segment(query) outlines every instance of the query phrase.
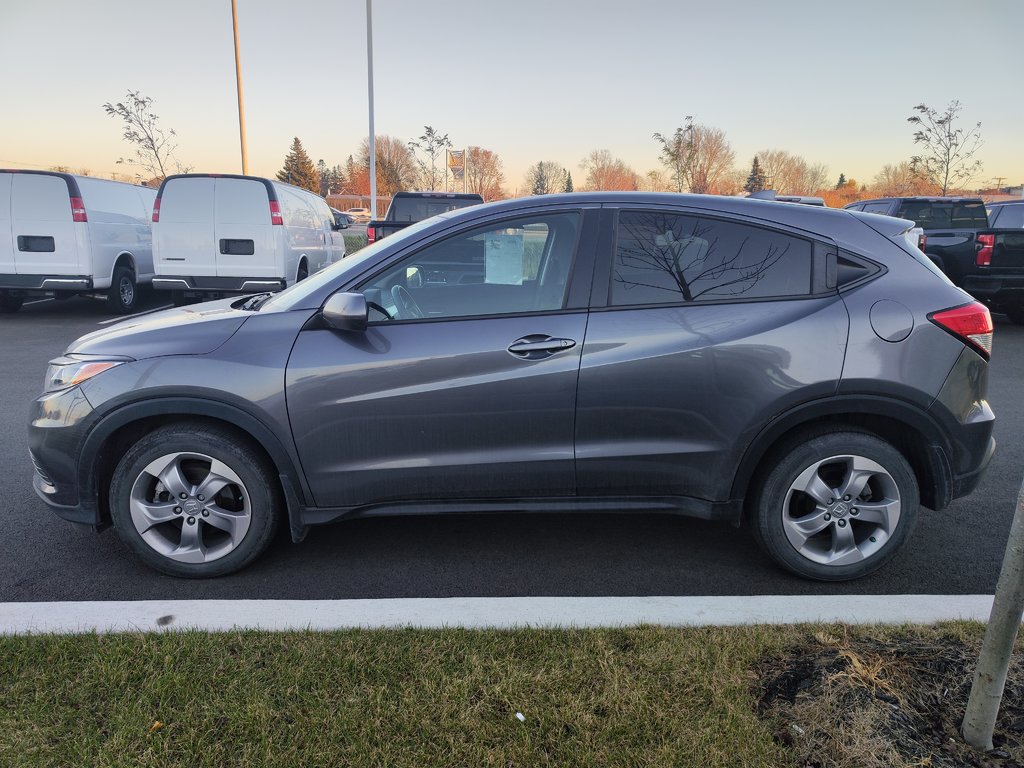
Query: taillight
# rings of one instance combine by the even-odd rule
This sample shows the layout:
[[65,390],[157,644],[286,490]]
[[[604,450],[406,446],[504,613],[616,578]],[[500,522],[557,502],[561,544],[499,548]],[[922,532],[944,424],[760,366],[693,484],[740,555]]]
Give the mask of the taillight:
[[271,219],[272,225],[284,225],[279,202],[275,200],[271,200],[269,203]]
[[156,197],[152,214],[152,222],[159,222],[159,218],[161,202],[161,197]]
[[978,244],[977,248],[976,261],[977,266],[990,266],[991,264],[995,241],[995,234],[979,234],[977,237]]
[[375,242],[377,238],[376,228],[368,226],[366,232],[367,230],[367,236],[368,244],[371,244]]
[[79,197],[71,197],[70,202],[72,217],[74,222],[86,222],[88,221],[83,199]]
[[920,233],[918,239],[918,249],[924,253],[927,243],[927,237],[924,233]]
[[981,353],[985,359],[989,359],[991,355],[994,328],[989,309],[980,303],[974,302],[970,304],[933,313],[929,316],[929,320],[971,346]]

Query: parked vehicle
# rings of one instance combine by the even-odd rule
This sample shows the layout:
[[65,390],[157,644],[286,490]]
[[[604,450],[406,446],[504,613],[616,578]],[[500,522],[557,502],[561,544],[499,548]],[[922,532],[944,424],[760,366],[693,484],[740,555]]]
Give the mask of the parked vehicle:
[[384,237],[425,219],[443,213],[482,203],[481,195],[468,193],[419,192],[399,192],[394,195],[383,220],[370,220],[367,225],[367,240],[371,244]]
[[332,207],[329,209],[339,229],[345,229],[352,225],[355,221],[354,217]]
[[991,228],[1013,229],[1024,229],[1024,199],[994,202],[987,204],[988,223]]
[[370,221],[372,217],[371,211],[367,208],[357,207],[346,209],[345,213],[354,219],[356,223],[365,223]]
[[33,404],[29,436],[38,494],[63,518],[101,528],[110,524],[142,559],[162,572],[188,577],[216,576],[242,568],[266,548],[280,524],[299,542],[312,525],[365,516],[424,513],[558,511],[670,512],[749,526],[762,548],[783,567],[809,578],[839,581],[870,573],[896,555],[909,536],[921,505],[938,511],[975,488],[994,450],[992,412],[985,397],[993,328],[988,310],[949,282],[917,248],[911,221],[813,206],[713,196],[640,193],[578,193],[510,200],[454,211],[421,221],[282,292],[156,313],[83,336],[49,366],[44,393]]
[[153,278],[152,238],[149,217],[156,191],[145,187],[84,176],[50,171],[0,170],[0,312],[16,312],[28,296],[52,294],[61,299],[78,294],[104,294],[112,312],[129,313],[137,306],[139,284],[148,284]]
[[[981,230],[976,235],[977,247],[974,266],[963,278],[962,287],[969,293],[982,301],[996,311],[1005,313],[1012,322],[1024,326],[1024,228]],[[999,217],[1004,221],[1010,218],[1004,214]]]
[[158,192],[152,214],[156,275],[153,280],[154,288],[173,291],[176,305],[192,299],[210,299],[256,291],[275,291],[302,280],[345,256],[345,243],[338,224],[324,199],[304,189],[262,177],[208,174],[185,174],[166,177]]

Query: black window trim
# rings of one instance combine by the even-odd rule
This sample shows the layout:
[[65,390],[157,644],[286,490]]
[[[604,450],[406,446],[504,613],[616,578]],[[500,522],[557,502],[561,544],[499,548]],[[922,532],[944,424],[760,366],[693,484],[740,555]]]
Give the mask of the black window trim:
[[486,227],[500,227],[502,222],[515,221],[525,218],[568,213],[577,214],[581,222],[567,279],[567,287],[561,308],[553,310],[533,310],[529,311],[384,320],[368,320],[368,327],[445,322],[458,322],[472,320],[573,314],[587,311],[585,291],[575,286],[579,282],[590,286],[586,275],[588,268],[592,280],[597,222],[601,209],[594,206],[558,205],[508,213],[492,218],[475,219],[440,232],[438,236],[420,240],[397,252],[338,290],[361,292],[365,285],[391,269],[404,260],[425,249],[468,232]]
[[[601,226],[603,246],[596,265],[590,307],[591,311],[613,311],[658,308],[686,307],[802,300],[836,296],[837,288],[828,286],[828,257],[837,253],[837,247],[834,242],[800,229],[745,216],[701,208],[651,204],[605,204]],[[689,216],[695,216],[764,229],[808,242],[812,249],[810,290],[807,294],[748,298],[723,298],[688,302],[684,301],[615,305],[611,303],[611,277],[618,237],[619,214],[623,212],[654,211]]]

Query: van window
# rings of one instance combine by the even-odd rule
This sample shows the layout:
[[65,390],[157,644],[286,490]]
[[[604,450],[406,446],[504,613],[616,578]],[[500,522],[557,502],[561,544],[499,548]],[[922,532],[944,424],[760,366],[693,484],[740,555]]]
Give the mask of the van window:
[[63,177],[35,174],[13,174],[13,193],[12,216],[15,220],[52,221],[67,222],[72,220],[69,189]]
[[172,180],[166,183],[161,198],[160,223],[201,223],[212,224],[214,220],[214,178],[181,178]]
[[216,179],[216,206],[217,220],[222,223],[271,225],[268,191],[265,185],[259,181],[239,179],[220,178]]

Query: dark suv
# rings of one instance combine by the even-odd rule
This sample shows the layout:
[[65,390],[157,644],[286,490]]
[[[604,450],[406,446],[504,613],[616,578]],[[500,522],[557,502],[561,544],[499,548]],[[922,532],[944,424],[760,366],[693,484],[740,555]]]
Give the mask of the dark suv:
[[512,200],[455,211],[414,225],[276,295],[214,302],[135,318],[80,338],[50,366],[44,393],[33,404],[30,435],[37,493],[62,517],[99,528],[111,525],[153,568],[194,578],[228,573],[247,564],[266,547],[279,523],[299,542],[311,525],[364,516],[404,513],[551,511],[670,512],[748,525],[765,550],[782,566],[812,579],[843,580],[869,573],[892,557],[910,534],[920,504],[937,511],[974,488],[991,455],[993,416],[985,397],[993,326],[987,309],[953,286],[913,244],[908,220],[760,200],[664,194],[583,193]]

